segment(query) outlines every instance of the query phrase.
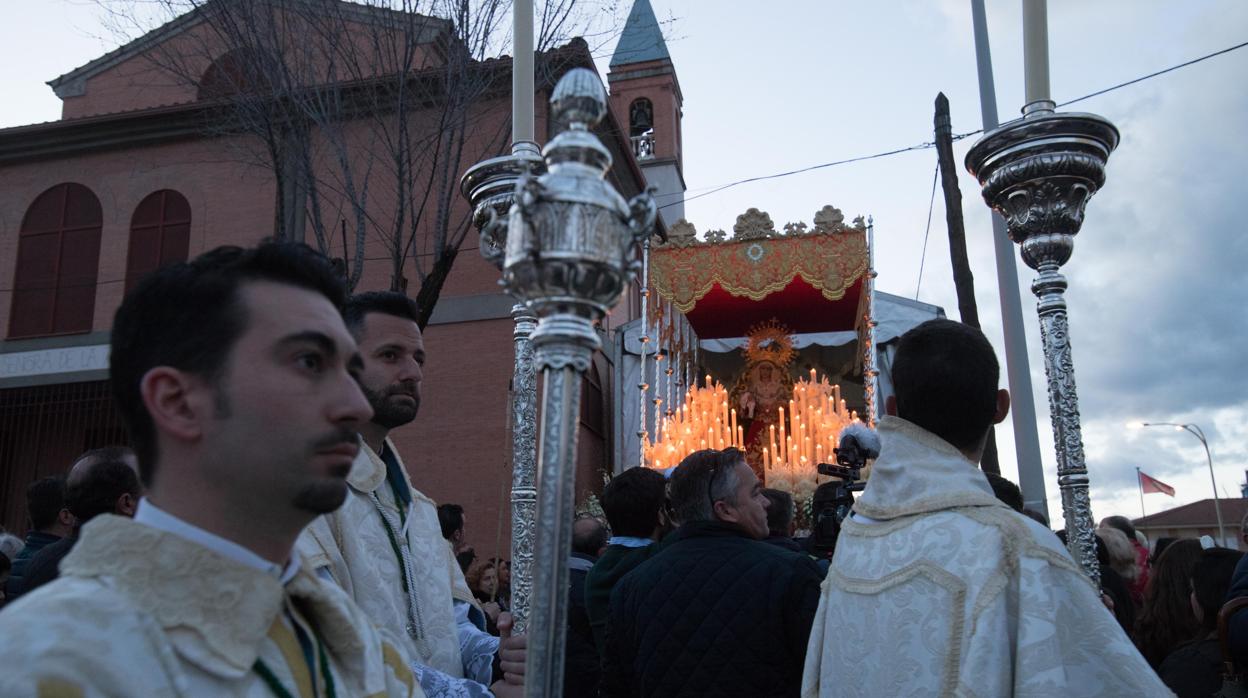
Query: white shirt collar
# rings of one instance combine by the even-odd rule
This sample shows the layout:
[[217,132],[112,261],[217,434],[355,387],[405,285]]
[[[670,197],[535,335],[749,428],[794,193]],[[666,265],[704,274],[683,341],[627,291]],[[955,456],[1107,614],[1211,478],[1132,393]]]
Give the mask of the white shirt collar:
[[145,497],[141,498],[133,518],[135,522],[172,534],[213,551],[231,560],[274,576],[284,585],[294,577],[299,568],[298,556],[292,553],[290,560],[284,568],[260,556],[243,546],[193,525],[158,507]]

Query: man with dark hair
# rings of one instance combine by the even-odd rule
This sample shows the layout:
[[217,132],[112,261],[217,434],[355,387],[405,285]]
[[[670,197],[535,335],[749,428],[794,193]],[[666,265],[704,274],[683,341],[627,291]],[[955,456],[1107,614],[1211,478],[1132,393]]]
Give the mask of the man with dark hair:
[[604,651],[608,607],[612,587],[626,574],[652,556],[659,540],[671,530],[672,524],[667,515],[666,478],[660,473],[647,467],[633,467],[615,476],[605,487],[599,500],[612,533],[605,549],[585,578],[586,610],[597,650],[600,654]]
[[463,507],[457,504],[442,504],[437,507],[438,518],[443,538],[450,542],[457,561],[465,575],[475,560],[475,552],[472,547],[467,544],[465,537],[466,518]]
[[100,514],[108,513],[133,518],[143,491],[137,472],[137,460],[132,450],[122,446],[110,446],[85,452],[74,462],[66,479],[66,505],[77,521],[73,533],[42,549],[30,562],[21,594],[27,593],[59,577],[59,563],[75,547],[82,526]]
[[763,490],[763,494],[769,501],[767,512],[768,536],[764,539],[767,543],[796,552],[801,552],[802,548],[793,537],[795,530],[795,504],[791,494],[781,490],[767,488]]
[[422,696],[402,651],[385,641],[356,605],[300,562],[293,548],[298,534],[315,516],[338,507],[346,496],[346,475],[359,448],[356,431],[372,413],[354,378],[360,359],[339,311],[344,292],[325,258],[303,245],[263,244],[253,249],[219,248],[188,262],[169,265],[148,276],[128,295],[115,315],[110,358],[113,393],[131,431],[147,491],[132,519],[102,513],[83,527],[78,544],[62,562],[60,578],[20,599],[0,613],[0,654],[7,668],[0,675],[0,695],[393,695]]
[[[347,479],[347,497],[341,508],[315,520],[300,537],[299,547],[318,574],[342,587],[383,631],[404,642],[424,691],[432,698],[456,696],[518,695],[522,690],[525,639],[505,632],[501,640],[483,631],[484,619],[447,540],[443,536],[436,503],[413,486],[408,472],[389,437],[390,431],[413,421],[419,410],[426,352],[415,301],[398,292],[371,292],[354,295],[344,309],[344,320],[359,346],[363,362],[357,380],[373,411],[372,418],[358,425],[362,445]],[[510,628],[510,615],[500,616],[500,628]]]
[[766,499],[762,486],[740,450],[699,450],[685,458],[671,475],[670,500],[680,525],[662,550],[620,580],[611,595],[607,625],[603,684],[609,697],[701,695],[723,697],[797,696],[810,628],[819,597],[820,570],[809,557],[760,542],[768,536]]
[[985,476],[989,483],[995,497],[1015,511],[1023,513],[1025,501],[1018,485],[998,474],[984,471]]
[[878,425],[882,449],[850,517],[845,520],[819,604],[806,658],[802,696],[883,695],[1087,696],[1166,695],[1165,688],[1120,628],[1080,569],[1052,533],[998,499],[978,465],[991,427],[1007,416],[1009,395],[998,387],[999,369],[993,349],[979,329],[948,320],[931,320],[902,335],[893,364],[895,395],[885,399],[887,415]]
[[54,476],[40,479],[30,484],[26,493],[28,516],[31,526],[22,549],[12,561],[10,575],[4,587],[7,600],[11,601],[25,592],[25,577],[27,568],[37,553],[67,536],[73,531],[75,521],[73,516],[65,505],[66,482],[64,477]]

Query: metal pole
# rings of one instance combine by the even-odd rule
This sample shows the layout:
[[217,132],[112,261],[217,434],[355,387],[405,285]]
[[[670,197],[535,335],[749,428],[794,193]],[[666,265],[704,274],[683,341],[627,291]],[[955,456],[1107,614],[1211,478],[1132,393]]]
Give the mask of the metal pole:
[[[1025,98],[1024,113],[1028,113],[1031,106],[1043,110],[1050,100],[1049,67],[1047,31],[1047,0],[1022,0],[1023,10]],[[1052,110],[1051,104],[1047,109]]]
[[1225,545],[1224,523],[1220,506],[1220,497],[1218,493],[1211,456],[1207,441],[1202,429],[1197,424],[1184,424],[1164,422],[1156,423],[1143,422],[1142,426],[1171,426],[1191,433],[1199,439],[1206,452],[1208,466],[1212,485],[1219,531],[1219,536],[1222,540],[1221,544]]
[[1206,452],[1208,466],[1211,478],[1211,484],[1214,492],[1215,510],[1217,518],[1219,530],[1219,537],[1221,540],[1221,545],[1226,546],[1226,540],[1219,496],[1210,452],[1206,438],[1199,426],[1192,424],[1186,424],[1182,427],[1197,436],[1201,442]]
[[[1074,238],[1081,228],[1087,201],[1104,183],[1106,161],[1119,142],[1119,131],[1107,120],[1091,114],[1056,114],[1047,95],[1047,50],[1036,43],[1046,32],[1045,28],[1024,26],[1029,100],[1024,107],[1024,118],[987,133],[969,150],[964,163],[981,184],[986,203],[1006,217],[1011,239],[1018,244],[1025,264],[1039,272],[1032,284],[1040,323],[1064,517],[1071,555],[1098,588],[1100,579],[1084,454],[1065,297],[1067,282],[1059,270],[1073,255]],[[1025,18],[1043,22],[1042,11],[1036,20],[1035,7],[1043,8],[1043,0],[1025,0]]]
[[876,304],[875,279],[877,274],[875,267],[874,229],[873,216],[868,216],[867,227],[868,257],[868,267],[866,279],[867,293],[867,350],[864,359],[864,380],[866,409],[868,426],[875,427],[878,420],[878,378],[876,336],[877,322],[874,315]]
[[[516,0],[513,5],[513,31],[515,46],[512,75],[512,143],[510,155],[485,160],[471,167],[461,179],[461,192],[472,204],[474,211],[473,221],[480,234],[481,255],[502,270],[507,231],[506,217],[512,205],[517,181],[525,173],[541,174],[546,169],[534,137],[534,93],[533,0]],[[512,386],[512,441],[513,475],[510,500],[512,515],[511,540],[511,611],[514,621],[513,631],[519,635],[527,630],[532,577],[537,491],[536,455],[537,451],[536,376],[530,338],[536,327],[537,317],[521,302],[512,308],[514,359]]]
[[511,612],[513,616],[513,632],[520,635],[528,630],[529,604],[533,581],[532,575],[537,501],[536,478],[537,447],[536,420],[537,395],[535,366],[531,338],[537,324],[537,317],[523,304],[516,304],[512,309],[515,358],[513,367],[512,420],[513,475],[511,496],[512,518],[511,543]]
[[1142,482],[1140,468],[1136,466],[1137,476],[1137,487],[1139,491],[1140,500],[1141,506],[1141,518],[1143,518],[1147,515],[1145,514],[1144,501],[1142,487]]
[[[1026,506],[1041,513],[1049,520],[1049,515],[1026,339],[1022,306],[1013,247],[1007,234],[1005,220],[999,213],[991,212],[993,242],[1002,319],[1008,383],[1011,396],[1011,413],[1020,486]],[[996,129],[999,124],[984,1],[971,0],[982,120],[984,131]]]
[[639,458],[638,465],[644,465],[648,434],[647,423],[647,394],[650,386],[647,377],[647,357],[650,339],[649,312],[649,298],[648,273],[650,240],[642,240],[642,248],[640,288],[640,351],[639,362],[640,370],[638,386],[639,392],[639,419],[637,435],[639,443]]
[[534,49],[534,11],[533,0],[514,0],[513,11],[514,52],[512,78],[512,105],[513,109],[512,150],[514,155],[519,149],[537,154],[538,150],[535,138],[534,96],[535,92]]
[[551,115],[570,126],[543,149],[548,172],[537,179],[526,174],[517,185],[509,218],[503,274],[504,285],[540,318],[531,339],[536,361],[543,369],[544,386],[538,454],[539,468],[535,556],[524,692],[530,698],[561,698],[563,690],[570,546],[575,502],[575,468],[582,378],[601,342],[593,324],[613,307],[639,269],[638,243],[650,236],[658,212],[649,190],[627,203],[604,179],[612,163],[610,152],[589,130],[606,115],[606,93],[596,73],[576,67],[559,80],[551,99]]

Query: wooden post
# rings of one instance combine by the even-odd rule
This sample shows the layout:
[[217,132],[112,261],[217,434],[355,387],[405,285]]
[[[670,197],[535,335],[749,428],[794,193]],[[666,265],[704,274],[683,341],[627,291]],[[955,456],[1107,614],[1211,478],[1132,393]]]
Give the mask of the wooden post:
[[[942,93],[938,93],[935,103],[935,139],[944,198],[952,267],[960,318],[963,323],[980,329],[974,290],[974,281],[967,254],[960,193],[952,149],[952,133],[948,98]],[[994,428],[990,432],[981,463],[982,470],[996,474],[1000,473]]]

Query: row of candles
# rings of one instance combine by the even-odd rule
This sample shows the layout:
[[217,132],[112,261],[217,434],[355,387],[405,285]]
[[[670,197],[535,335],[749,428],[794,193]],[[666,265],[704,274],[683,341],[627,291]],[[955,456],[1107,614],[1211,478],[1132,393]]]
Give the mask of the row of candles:
[[848,409],[840,394],[840,386],[832,383],[825,377],[819,377],[812,367],[809,380],[803,379],[796,383],[786,412],[784,405],[779,407],[776,422],[769,425],[766,443],[762,451],[764,468],[769,473],[777,469],[797,474],[809,471],[813,476],[816,464],[834,461],[834,453],[841,430],[858,418],[856,413]]
[[686,391],[683,404],[672,410],[657,429],[659,440],[645,443],[645,460],[651,468],[662,469],[676,465],[688,455],[698,450],[734,447],[744,450],[744,429],[737,424],[737,411],[729,406],[728,393],[724,387],[707,375],[704,387],[695,386]]
[[[769,486],[773,478],[780,483],[808,477],[811,483],[816,482],[816,465],[821,462],[832,462],[841,430],[858,418],[856,413],[848,409],[840,394],[840,387],[811,369],[809,378],[798,379],[788,402],[777,406],[775,416],[769,420],[761,413],[754,416],[767,422],[767,431],[759,436],[763,439],[761,455]],[[736,407],[730,404],[728,391],[708,374],[703,386],[694,387],[686,392],[683,404],[671,412],[658,428],[658,439],[645,447],[645,460],[650,467],[661,469],[676,465],[688,455],[702,449],[735,447],[746,451],[744,426],[740,425]]]

